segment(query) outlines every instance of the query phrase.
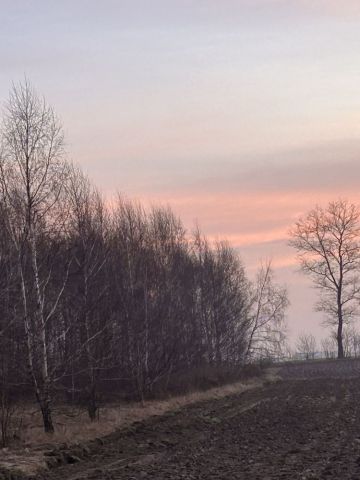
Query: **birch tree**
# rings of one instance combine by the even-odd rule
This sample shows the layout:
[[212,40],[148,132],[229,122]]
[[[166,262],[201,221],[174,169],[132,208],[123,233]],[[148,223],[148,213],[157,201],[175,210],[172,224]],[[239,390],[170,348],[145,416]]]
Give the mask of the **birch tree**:
[[50,241],[58,236],[64,219],[61,204],[64,183],[66,176],[66,164],[63,159],[63,135],[62,128],[53,110],[43,99],[39,97],[26,80],[23,84],[13,86],[5,110],[2,125],[2,149],[0,165],[0,182],[4,200],[9,217],[7,223],[12,240],[17,253],[17,268],[21,292],[24,325],[28,356],[28,365],[37,400],[41,409],[45,431],[50,433],[54,430],[51,412],[51,404],[52,368],[49,361],[49,324],[56,312],[64,287],[66,272],[64,272],[64,281],[59,284],[55,296],[51,288],[53,268],[55,257],[41,254],[40,243],[43,247],[46,239]]

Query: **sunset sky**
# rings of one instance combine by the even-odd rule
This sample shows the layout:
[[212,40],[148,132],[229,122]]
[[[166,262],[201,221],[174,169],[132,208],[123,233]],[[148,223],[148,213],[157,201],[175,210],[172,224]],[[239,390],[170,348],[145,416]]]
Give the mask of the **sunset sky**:
[[262,259],[272,258],[278,281],[288,285],[291,304],[288,314],[289,331],[292,342],[301,331],[311,331],[321,338],[327,333],[320,325],[322,316],[312,310],[316,295],[309,280],[297,273],[294,253],[287,245],[289,228],[299,216],[317,203],[322,204],[341,196],[360,203],[360,2],[349,0],[109,0],[77,0],[56,2],[31,0],[0,0],[0,99],[5,101],[12,83],[27,77],[55,108],[65,127],[68,156],[82,167],[109,198],[117,191],[148,204],[156,203],[169,204],[191,230],[196,220],[210,238],[226,238],[238,249],[251,276]]

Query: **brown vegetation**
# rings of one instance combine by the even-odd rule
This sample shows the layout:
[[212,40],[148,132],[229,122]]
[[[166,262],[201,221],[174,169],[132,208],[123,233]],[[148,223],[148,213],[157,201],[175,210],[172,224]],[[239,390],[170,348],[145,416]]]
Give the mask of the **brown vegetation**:
[[238,254],[225,242],[210,243],[198,230],[191,235],[169,208],[144,209],[141,205],[118,197],[111,208],[107,206],[101,195],[80,170],[68,163],[64,155],[62,128],[51,107],[26,83],[13,87],[3,115],[0,158],[0,336],[0,387],[3,400],[2,420],[4,444],[11,440],[11,402],[24,402],[35,396],[41,413],[44,431],[54,433],[53,405],[59,402],[86,409],[90,420],[96,421],[101,404],[124,398],[142,401],[160,394],[181,393],[192,387],[191,374],[208,368],[229,372],[241,369],[246,362],[260,355],[280,355],[284,343],[283,322],[287,304],[286,291],[275,283],[270,265],[261,268],[256,283],[250,283]]
[[359,372],[360,360],[334,360],[317,362],[299,362],[279,367],[277,375],[284,380],[267,382],[256,388],[238,391],[232,390],[229,395],[205,399],[134,423],[125,428],[98,439],[73,446],[65,445],[47,453],[45,457],[50,468],[39,477],[46,480],[135,479],[151,478],[166,479],[257,479],[342,479],[347,480],[359,478],[360,470],[359,431],[360,409],[358,400],[360,389]]

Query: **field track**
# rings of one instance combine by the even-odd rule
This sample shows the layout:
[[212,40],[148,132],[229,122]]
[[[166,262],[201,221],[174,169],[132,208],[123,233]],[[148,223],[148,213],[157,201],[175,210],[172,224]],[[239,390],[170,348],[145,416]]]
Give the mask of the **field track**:
[[280,369],[283,380],[252,391],[185,407],[176,412],[137,423],[130,429],[110,435],[98,447],[95,453],[75,464],[52,469],[44,478],[49,480],[122,479],[154,479],[158,480],[173,479],[227,479],[261,480],[274,479],[360,479],[360,367],[358,361],[346,361],[295,365]]

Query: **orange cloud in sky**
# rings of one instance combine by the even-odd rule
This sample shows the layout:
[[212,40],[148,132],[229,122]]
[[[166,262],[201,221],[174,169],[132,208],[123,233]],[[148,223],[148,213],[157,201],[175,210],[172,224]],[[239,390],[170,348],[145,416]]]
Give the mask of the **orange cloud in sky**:
[[196,220],[209,234],[235,238],[242,243],[247,243],[251,240],[258,244],[262,237],[264,243],[286,237],[288,229],[298,217],[306,212],[317,204],[321,205],[343,196],[354,202],[360,202],[360,193],[356,191],[350,191],[344,188],[336,191],[331,190],[325,191],[316,191],[252,192],[243,193],[229,192],[219,192],[212,194],[208,194],[200,192],[178,192],[172,195],[160,194],[147,197],[147,203],[154,203],[167,204],[173,208],[175,212],[183,218],[186,224],[190,229]]
[[[276,241],[285,240],[287,237],[287,230],[283,228],[278,229],[271,229],[258,232],[251,232],[235,234],[230,234],[226,235],[226,240],[233,246],[238,248],[251,245],[261,245],[272,242]],[[214,240],[221,239],[224,237],[221,235],[209,235],[210,238]]]
[[232,246],[238,250],[247,267],[251,270],[257,267],[261,258],[272,258],[274,268],[295,267],[296,263],[295,252],[287,245],[289,237],[289,229],[301,215],[305,214],[317,204],[323,205],[340,197],[346,198],[355,203],[360,203],[360,193],[354,190],[345,189],[320,191],[310,190],[274,192],[224,192],[213,194],[207,194],[200,192],[178,192],[172,195],[160,194],[147,197],[142,199],[146,205],[155,204],[169,205],[180,217],[189,231],[198,223],[202,231],[212,240],[226,239]]

